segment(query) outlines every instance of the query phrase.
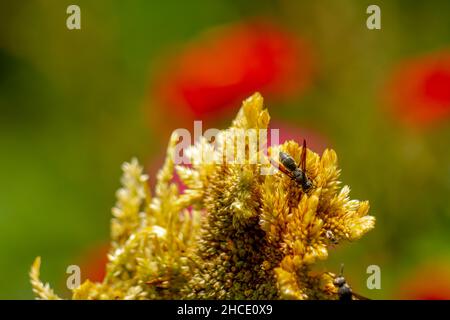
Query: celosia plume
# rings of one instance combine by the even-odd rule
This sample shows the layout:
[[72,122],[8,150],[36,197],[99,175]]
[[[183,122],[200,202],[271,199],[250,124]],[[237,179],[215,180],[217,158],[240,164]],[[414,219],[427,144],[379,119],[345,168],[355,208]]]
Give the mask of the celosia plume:
[[[113,211],[111,230],[112,243],[106,277],[102,283],[85,282],[73,292],[73,299],[332,299],[339,298],[333,282],[334,275],[329,273],[313,273],[312,268],[315,263],[328,257],[330,249],[343,242],[356,240],[374,227],[375,218],[368,215],[369,206],[367,201],[349,200],[349,186],[340,187],[336,152],[326,149],[321,156],[307,149],[306,172],[314,187],[306,193],[290,177],[279,171],[270,175],[261,175],[261,169],[270,169],[272,164],[260,150],[255,154],[249,154],[243,163],[232,163],[217,161],[194,161],[190,168],[174,164],[174,150],[178,137],[174,134],[170,141],[164,166],[158,173],[154,195],[149,194],[146,177],[136,160],[123,166],[122,188],[117,192],[117,203]],[[270,117],[263,104],[263,97],[257,93],[245,100],[231,127],[220,132],[214,144],[202,139],[185,151],[193,161],[206,155],[215,160],[221,160],[221,147],[231,143],[229,133],[237,129],[268,129]],[[30,273],[34,290],[39,298],[57,298],[52,291],[39,280],[39,260],[37,260]],[[269,154],[275,159],[281,150],[292,156],[299,164],[302,148],[294,140],[269,149]],[[173,181],[174,169],[187,188],[181,193]],[[256,156],[260,162],[253,161]]]

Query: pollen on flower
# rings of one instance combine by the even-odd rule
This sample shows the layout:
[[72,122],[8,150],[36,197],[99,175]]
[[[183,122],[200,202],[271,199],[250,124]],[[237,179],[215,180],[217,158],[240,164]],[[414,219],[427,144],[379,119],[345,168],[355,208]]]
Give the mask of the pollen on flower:
[[[321,156],[310,150],[306,150],[305,172],[314,186],[305,192],[292,178],[280,171],[267,175],[261,175],[261,168],[272,165],[268,158],[255,163],[254,158],[273,157],[282,151],[290,155],[296,163],[300,162],[303,147],[293,140],[270,148],[267,157],[259,150],[241,163],[220,162],[223,156],[219,147],[232,144],[230,133],[238,129],[268,129],[270,117],[260,94],[256,93],[245,101],[230,128],[219,132],[214,147],[205,139],[201,139],[184,153],[192,160],[192,166],[175,165],[174,153],[178,137],[175,133],[169,143],[166,160],[156,178],[155,193],[151,194],[142,168],[135,159],[123,165],[122,187],[118,192],[111,225],[111,246],[104,282],[87,281],[73,291],[73,299],[338,299],[331,272],[315,274],[311,270],[317,261],[327,259],[332,248],[344,242],[357,240],[374,227],[375,218],[368,215],[369,205],[367,201],[350,200],[348,186],[340,187],[337,154],[332,150],[325,150]],[[30,276],[35,294],[41,299],[58,299],[51,289],[39,280],[40,259],[33,264]],[[186,188],[182,193],[172,180],[175,170]],[[211,161],[202,161],[206,152]],[[246,151],[251,148],[246,140]]]

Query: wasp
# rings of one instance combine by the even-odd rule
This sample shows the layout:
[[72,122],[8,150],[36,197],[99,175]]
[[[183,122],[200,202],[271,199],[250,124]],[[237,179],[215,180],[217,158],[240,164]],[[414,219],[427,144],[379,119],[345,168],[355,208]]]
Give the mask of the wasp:
[[282,165],[279,169],[297,183],[302,189],[306,193],[313,187],[313,183],[309,178],[306,172],[306,158],[307,154],[306,141],[304,138],[300,162],[300,166],[298,166],[294,159],[286,153],[280,151],[279,156],[279,160]]
[[339,300],[344,301],[348,301],[353,300],[353,297],[357,299],[358,300],[371,300],[358,294],[352,291],[351,287],[348,284],[346,280],[343,275],[344,266],[342,263],[341,268],[340,275],[335,278],[333,282],[333,283],[338,290],[338,292]]
[[154,287],[162,289],[163,288],[168,288],[169,284],[169,279],[167,278],[156,278],[146,282],[144,283],[150,286],[154,286]]
[[325,235],[326,238],[334,245],[338,244],[338,241],[334,234],[331,230],[326,230]]

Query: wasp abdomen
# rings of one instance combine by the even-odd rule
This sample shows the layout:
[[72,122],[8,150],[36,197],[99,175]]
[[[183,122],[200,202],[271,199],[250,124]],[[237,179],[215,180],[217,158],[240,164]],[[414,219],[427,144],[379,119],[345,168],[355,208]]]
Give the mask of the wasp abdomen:
[[297,169],[292,171],[293,180],[295,180],[298,184],[302,185],[304,181],[304,176],[303,172]]
[[293,171],[297,169],[297,165],[292,157],[287,154],[283,152],[280,152],[279,155],[280,161],[283,165],[283,166],[287,168],[288,170]]

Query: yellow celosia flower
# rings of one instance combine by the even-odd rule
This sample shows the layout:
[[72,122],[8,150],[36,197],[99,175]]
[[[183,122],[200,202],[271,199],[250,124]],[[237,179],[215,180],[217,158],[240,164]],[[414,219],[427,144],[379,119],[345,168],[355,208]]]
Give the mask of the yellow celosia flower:
[[[327,150],[320,156],[311,150],[307,150],[306,171],[314,186],[306,193],[291,179],[281,172],[265,175],[260,170],[273,168],[268,156],[245,140],[246,155],[240,163],[224,162],[224,148],[232,146],[232,151],[236,151],[233,133],[239,130],[267,129],[270,117],[263,104],[263,97],[257,93],[246,100],[231,127],[220,132],[213,144],[203,138],[185,152],[193,162],[190,168],[174,165],[174,151],[178,137],[175,133],[170,140],[165,164],[158,174],[155,195],[151,196],[147,186],[147,177],[135,159],[123,166],[122,188],[117,192],[117,203],[113,210],[111,229],[112,244],[105,280],[101,283],[86,282],[72,292],[75,299],[337,299],[337,294],[333,282],[333,275],[328,273],[316,274],[311,272],[312,266],[319,260],[327,259],[329,248],[342,242],[357,240],[375,226],[375,218],[368,215],[369,203],[349,199],[349,187],[340,188],[336,152]],[[34,291],[40,299],[58,299],[49,287],[42,284],[39,279],[40,260],[35,261],[30,274]],[[268,150],[275,160],[280,150],[292,156],[299,164],[302,147],[292,140]],[[175,169],[187,188],[182,194],[172,180]]]

